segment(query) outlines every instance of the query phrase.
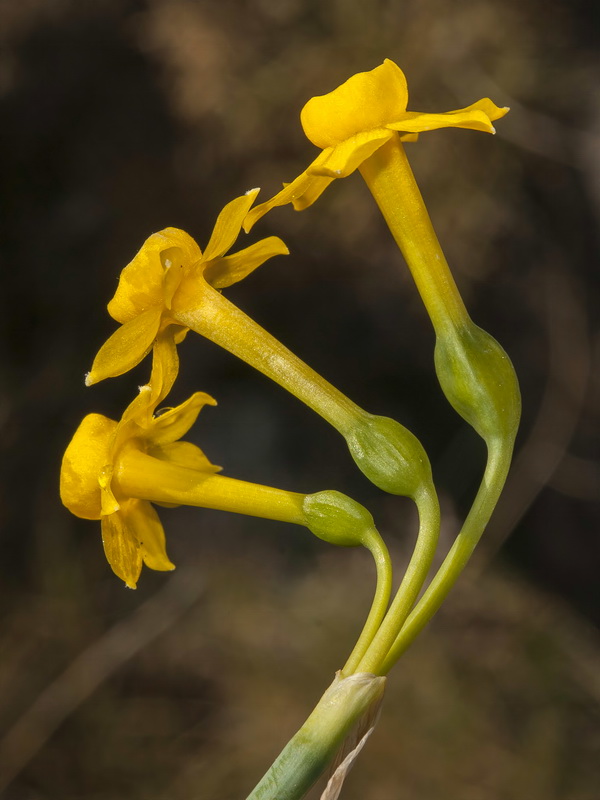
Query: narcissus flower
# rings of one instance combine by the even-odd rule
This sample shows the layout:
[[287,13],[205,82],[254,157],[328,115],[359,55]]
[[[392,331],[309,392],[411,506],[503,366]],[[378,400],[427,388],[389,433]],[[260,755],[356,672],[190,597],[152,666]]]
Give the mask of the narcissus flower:
[[101,521],[102,538],[107,559],[113,570],[131,588],[135,588],[143,563],[154,570],[172,570],[174,566],[167,556],[163,528],[152,503],[170,506],[183,504],[227,511],[303,525],[319,538],[340,546],[364,546],[374,555],[377,571],[377,587],[373,606],[353,656],[355,660],[364,653],[385,613],[391,589],[391,565],[388,552],[368,511],[350,498],[335,491],[304,494],[238,480],[216,474],[221,468],[214,466],[196,445],[179,439],[188,432],[204,405],[216,405],[214,399],[202,392],[197,392],[181,405],[155,413],[173,385],[178,369],[177,350],[172,332],[165,330],[159,333],[153,349],[153,364],[150,383],[143,387],[118,422],[99,414],[91,414],[85,417],[67,448],[62,463],[60,483],[61,499],[71,512],[82,518]]
[[101,520],[102,539],[107,560],[116,574],[131,588],[135,588],[143,563],[154,570],[170,570],[174,568],[166,553],[164,530],[150,500],[179,503],[181,498],[160,491],[156,493],[150,475],[144,473],[145,458],[162,465],[190,469],[200,476],[211,476],[221,468],[213,466],[197,446],[179,440],[191,427],[203,406],[216,404],[206,393],[197,392],[184,403],[155,415],[155,409],[167,394],[177,373],[177,355],[172,337],[164,333],[159,336],[154,353],[152,377],[149,384],[141,387],[139,393],[118,422],[99,414],[89,414],[84,418],[65,452],[61,469],[60,488],[62,501],[76,516],[92,520]]
[[420,133],[446,127],[456,127],[494,133],[493,121],[505,115],[509,109],[497,107],[489,98],[482,99],[465,108],[443,113],[428,113],[407,111],[408,91],[406,79],[401,69],[388,58],[383,64],[370,71],[356,74],[332,92],[310,99],[301,111],[301,122],[307,138],[323,151],[306,170],[270,200],[250,210],[243,227],[248,231],[257,220],[273,207],[291,203],[297,211],[313,204],[333,180],[349,176],[380,148],[401,133],[401,139],[414,141]]
[[220,290],[241,280],[271,257],[290,252],[279,237],[268,237],[234,254],[226,255],[238,237],[243,220],[259,190],[255,189],[229,203],[219,215],[209,242],[204,252],[188,234],[176,228],[168,228],[149,237],[131,263],[123,269],[117,291],[107,307],[111,316],[122,325],[99,350],[85,384],[91,385],[105,378],[120,375],[137,365],[150,350],[159,332],[167,329],[179,340],[186,334],[188,328],[178,317],[178,311],[187,310],[190,303],[201,314],[211,315],[211,302]]

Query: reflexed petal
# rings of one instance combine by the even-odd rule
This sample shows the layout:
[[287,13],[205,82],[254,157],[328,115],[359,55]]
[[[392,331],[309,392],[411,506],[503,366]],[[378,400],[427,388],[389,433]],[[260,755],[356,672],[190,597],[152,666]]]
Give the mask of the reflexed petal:
[[308,101],[301,112],[301,123],[306,135],[312,143],[321,148],[335,146],[359,133],[383,127],[389,122],[402,116],[406,109],[408,97],[407,82],[401,69],[393,62],[386,59],[383,64],[370,71],[356,74],[330,93],[315,97]]
[[327,158],[320,160],[318,165],[311,165],[308,170],[309,173],[334,178],[343,178],[348,176],[353,172],[369,157],[395,134],[383,128],[377,129],[358,134],[343,142],[337,146],[323,153],[328,153]]
[[321,195],[334,179],[329,177],[316,175],[308,175],[311,179],[307,184],[303,193],[299,196],[292,199],[292,203],[294,210],[299,211],[303,210],[311,206]]
[[492,133],[496,132],[491,121],[501,118],[508,112],[508,108],[500,108],[486,98],[463,109],[448,112],[432,114],[428,113],[408,112],[398,121],[391,122],[386,126],[391,130],[418,133],[441,128],[454,127],[469,129]]
[[216,405],[216,401],[205,392],[197,392],[186,401],[177,407],[171,408],[153,419],[151,427],[147,435],[148,442],[152,445],[162,445],[176,441],[186,433],[194,423],[201,409],[206,405]]
[[176,567],[169,559],[166,552],[166,543],[164,530],[157,513],[149,502],[141,500],[129,500],[123,507],[123,513],[127,526],[133,533],[139,545],[144,563],[150,568],[159,571],[171,571]]
[[150,379],[151,395],[151,402],[154,406],[163,401],[170,391],[177,377],[179,368],[179,361],[177,349],[175,342],[175,331],[180,326],[168,325],[164,330],[160,331],[155,341],[153,349],[152,371]]
[[86,519],[101,519],[101,491],[98,480],[101,470],[109,461],[109,451],[111,442],[117,427],[117,422],[102,415],[90,414],[83,419],[69,444],[63,457],[60,476],[60,494],[63,504],[76,516]]
[[131,369],[139,363],[149,351],[159,330],[162,308],[155,307],[126,322],[118,328],[100,349],[86,378],[86,385],[90,386],[106,378],[120,375]]
[[221,467],[213,465],[204,454],[199,447],[189,442],[178,441],[149,448],[149,455],[164,461],[168,461],[184,467],[205,472],[212,474],[221,471]]
[[229,250],[236,240],[241,230],[243,221],[260,189],[253,189],[227,204],[218,216],[209,242],[204,253],[203,261],[208,262],[221,256]]
[[276,255],[285,255],[289,254],[288,248],[280,238],[273,236],[262,240],[234,254],[217,259],[209,264],[204,272],[204,277],[210,285],[217,289],[225,288],[241,280],[266,261]]
[[175,228],[166,228],[148,238],[136,256],[121,272],[118,288],[113,298],[108,305],[108,311],[113,318],[123,323],[148,310],[152,306],[164,306],[164,285],[165,269],[169,262],[175,267],[201,259],[201,250],[194,240],[182,230]]
[[180,330],[179,326],[169,324],[158,333],[152,351],[152,370],[149,383],[139,387],[139,394],[130,404],[123,414],[119,424],[118,444],[119,448],[131,435],[136,436],[137,432],[131,432],[131,425],[124,431],[126,424],[131,422],[143,429],[147,429],[152,423],[155,409],[169,393],[177,377],[179,366],[179,361],[177,352],[175,331]]
[[502,118],[510,111],[510,107],[499,107],[488,98],[483,98],[468,106],[448,113],[457,114],[474,110],[477,110],[482,112],[492,121]]
[[103,545],[106,557],[112,569],[126,584],[130,588],[135,590],[142,566],[142,553],[137,538],[120,511],[102,518],[101,524]]
[[[276,195],[268,201],[261,204],[249,212],[244,221],[244,230],[248,233],[255,223],[270,210],[275,207],[293,203],[295,209],[300,210],[309,206],[318,198],[331,182],[333,179],[311,174],[306,171],[289,184],[284,184],[284,188]],[[311,167],[319,161],[322,154],[312,163]]]

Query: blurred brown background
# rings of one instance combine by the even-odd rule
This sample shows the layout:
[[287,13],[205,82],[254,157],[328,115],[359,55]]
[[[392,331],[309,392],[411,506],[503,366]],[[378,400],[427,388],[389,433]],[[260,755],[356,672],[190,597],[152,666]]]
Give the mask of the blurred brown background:
[[[151,232],[169,225],[183,227],[204,246],[218,212],[227,201],[258,184],[265,199],[308,164],[315,151],[304,137],[297,118],[304,101],[391,57],[407,72],[412,110],[450,110],[487,95],[513,108],[494,138],[462,130],[428,133],[408,151],[442,243],[474,319],[498,338],[512,357],[521,380],[525,410],[515,466],[500,507],[473,564],[436,619],[393,671],[380,724],[343,790],[345,800],[506,800],[593,800],[600,785],[598,422],[598,218],[600,211],[600,108],[595,4],[533,0],[219,0],[1,0],[0,9],[1,298],[0,380],[1,467],[0,794],[9,800],[242,799],[311,709],[350,649],[371,599],[373,574],[366,554],[332,548],[291,526],[193,509],[161,510],[177,572],[165,575],[144,571],[137,593],[126,591],[104,562],[98,524],[75,519],[59,505],[58,474],[62,452],[83,414],[94,410],[117,418],[147,374],[147,361],[132,374],[85,390],[82,380],[97,349],[115,327],[105,310],[120,271]],[[430,453],[445,515],[441,550],[448,547],[477,487],[485,459],[481,443],[445,404],[432,373],[432,331],[401,258],[358,175],[333,186],[315,207],[297,215],[288,207],[271,213],[243,244],[275,232],[292,248],[227,293],[230,298],[363,407],[398,418],[419,436]],[[173,402],[198,389],[214,394],[220,406],[203,412],[191,436],[231,476],[305,492],[336,487],[370,507],[401,569],[415,538],[415,515],[410,502],[383,495],[358,474],[337,434],[292,398],[215,346],[190,335],[181,349],[183,366]]]

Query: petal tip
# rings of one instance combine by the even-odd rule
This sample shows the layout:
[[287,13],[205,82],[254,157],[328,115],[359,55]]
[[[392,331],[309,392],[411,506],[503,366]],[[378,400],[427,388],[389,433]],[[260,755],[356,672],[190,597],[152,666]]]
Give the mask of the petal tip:
[[93,385],[98,382],[96,377],[94,377],[93,372],[94,371],[90,371],[85,374],[84,381],[86,387],[89,387]]

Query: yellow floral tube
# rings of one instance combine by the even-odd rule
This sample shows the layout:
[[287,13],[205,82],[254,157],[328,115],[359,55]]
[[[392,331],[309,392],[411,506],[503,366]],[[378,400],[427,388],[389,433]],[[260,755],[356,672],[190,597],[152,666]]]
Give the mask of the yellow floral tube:
[[456,327],[465,323],[469,317],[437,237],[399,137],[395,136],[361,165],[360,171],[380,209],[389,228],[405,258],[436,331],[441,334],[451,325]]

